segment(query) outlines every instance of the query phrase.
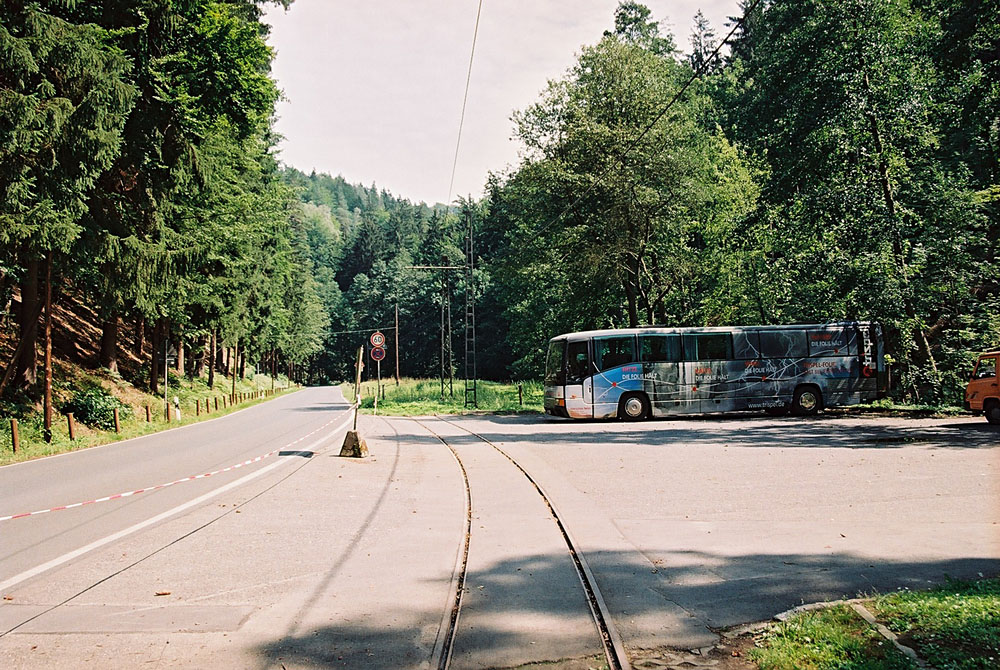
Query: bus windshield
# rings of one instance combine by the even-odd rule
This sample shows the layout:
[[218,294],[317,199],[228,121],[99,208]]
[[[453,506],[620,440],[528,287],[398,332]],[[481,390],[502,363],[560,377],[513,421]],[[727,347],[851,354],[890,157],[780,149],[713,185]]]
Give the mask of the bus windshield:
[[565,372],[563,364],[565,356],[566,344],[566,340],[557,340],[550,342],[546,359],[545,374],[545,383],[560,385],[565,383]]

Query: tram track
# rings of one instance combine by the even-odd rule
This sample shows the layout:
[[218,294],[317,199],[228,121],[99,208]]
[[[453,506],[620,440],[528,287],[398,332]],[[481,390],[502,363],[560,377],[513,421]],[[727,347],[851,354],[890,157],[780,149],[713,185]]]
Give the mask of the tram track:
[[[473,436],[493,449],[509,462],[530,484],[540,497],[555,523],[573,565],[589,609],[589,613],[599,636],[604,655],[611,670],[631,670],[631,665],[623,643],[592,571],[553,502],[538,482],[516,459],[492,441],[470,429],[441,417],[435,419]],[[425,421],[412,419],[449,449],[462,472],[466,494],[466,521],[463,545],[453,578],[454,598],[451,610],[445,614],[430,667],[440,670],[446,670],[450,667],[457,634],[468,574],[469,556],[472,535],[473,497],[468,473],[459,451]]]

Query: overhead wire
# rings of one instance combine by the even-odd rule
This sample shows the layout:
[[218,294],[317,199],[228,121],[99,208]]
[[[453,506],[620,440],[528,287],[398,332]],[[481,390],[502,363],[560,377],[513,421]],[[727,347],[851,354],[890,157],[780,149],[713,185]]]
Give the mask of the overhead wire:
[[446,208],[450,206],[457,166],[467,104],[467,100],[470,86],[475,50],[478,34],[483,0],[479,0],[470,56],[467,76],[457,139],[452,171],[448,191],[448,196],[445,203]]
[[[747,18],[763,0],[755,0],[745,10],[742,16],[738,19],[724,39],[718,44],[710,56],[696,69],[692,75],[676,94],[672,97],[664,107],[645,127],[639,135],[630,142],[622,153],[619,160],[623,166],[627,157],[666,114],[670,109],[684,94],[693,83],[704,74],[710,64],[716,61],[723,46],[729,43],[731,39],[738,29],[743,26]],[[613,169],[618,167],[618,163],[612,161],[585,190],[556,216],[533,233],[534,240],[539,240],[542,233],[559,221],[570,212],[600,184],[610,173]]]

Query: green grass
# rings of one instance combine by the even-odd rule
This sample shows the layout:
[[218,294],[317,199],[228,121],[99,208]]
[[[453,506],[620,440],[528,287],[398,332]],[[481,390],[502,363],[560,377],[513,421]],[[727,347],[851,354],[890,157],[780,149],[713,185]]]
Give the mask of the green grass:
[[[442,397],[440,380],[414,379],[402,379],[399,387],[391,378],[383,381],[384,398],[380,394],[378,402],[378,413],[399,416],[423,416],[435,414],[456,414],[467,411],[464,402],[464,380],[455,379],[452,393],[446,380]],[[478,411],[509,413],[538,413],[543,411],[543,387],[540,382],[500,383],[479,380],[477,387]],[[377,387],[376,382],[363,382],[361,411],[368,413],[374,412],[374,397]],[[343,384],[341,388],[348,399],[354,398],[353,384]],[[519,400],[519,386],[521,386],[521,395]]]
[[[70,440],[67,417],[56,409],[53,414],[52,442],[44,441],[42,413],[37,406],[30,404],[6,404],[0,408],[0,465],[4,465],[82,449],[136,437],[224,415],[264,400],[247,399],[232,406],[227,397],[233,390],[231,378],[217,377],[214,390],[210,390],[204,379],[186,380],[171,374],[168,396],[173,407],[173,397],[178,397],[182,419],[178,422],[172,413],[170,423],[165,420],[162,392],[157,396],[145,393],[120,380],[117,394],[132,407],[132,416],[120,420],[120,433],[95,429],[77,422],[75,426],[75,440]],[[236,393],[249,393],[256,390],[270,390],[271,378],[264,375],[257,375],[255,379],[237,380]],[[19,452],[13,453],[10,417],[18,418]],[[100,385],[98,380],[81,378],[74,381],[76,387]],[[281,392],[288,383],[282,378],[276,385],[276,392]],[[151,421],[147,423],[145,406],[148,402],[151,408]],[[205,399],[209,400],[210,412],[205,412]],[[219,400],[219,410],[215,409],[215,399]],[[197,412],[195,407],[196,403],[201,403]]]
[[824,610],[804,613],[774,627],[764,634],[763,647],[750,651],[750,657],[764,670],[909,670],[915,666],[845,604]]
[[876,598],[869,607],[879,620],[900,637],[902,643],[914,648],[919,655],[939,670],[986,670],[1000,667],[1000,579],[985,579],[971,582],[951,581],[939,588],[924,592],[903,591]]
[[[928,591],[903,591],[874,597],[864,604],[878,620],[899,636],[900,643],[915,649],[918,655],[938,670],[983,670],[1000,668],[1000,579],[984,579],[975,581],[950,581],[944,586]],[[802,613],[767,630],[758,640],[758,647],[750,652],[750,657],[763,670],[901,670],[915,668],[915,664],[900,653],[847,605],[838,605],[822,610]]]

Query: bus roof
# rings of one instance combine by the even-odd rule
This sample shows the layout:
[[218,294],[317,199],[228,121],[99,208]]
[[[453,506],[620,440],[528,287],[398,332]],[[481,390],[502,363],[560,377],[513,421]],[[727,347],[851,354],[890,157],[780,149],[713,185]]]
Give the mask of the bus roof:
[[710,327],[679,327],[657,326],[644,326],[633,328],[592,330],[561,334],[549,340],[570,339],[582,339],[620,335],[658,334],[720,333],[765,330],[798,330],[867,325],[872,322],[848,321],[807,324],[769,325],[757,325]]

